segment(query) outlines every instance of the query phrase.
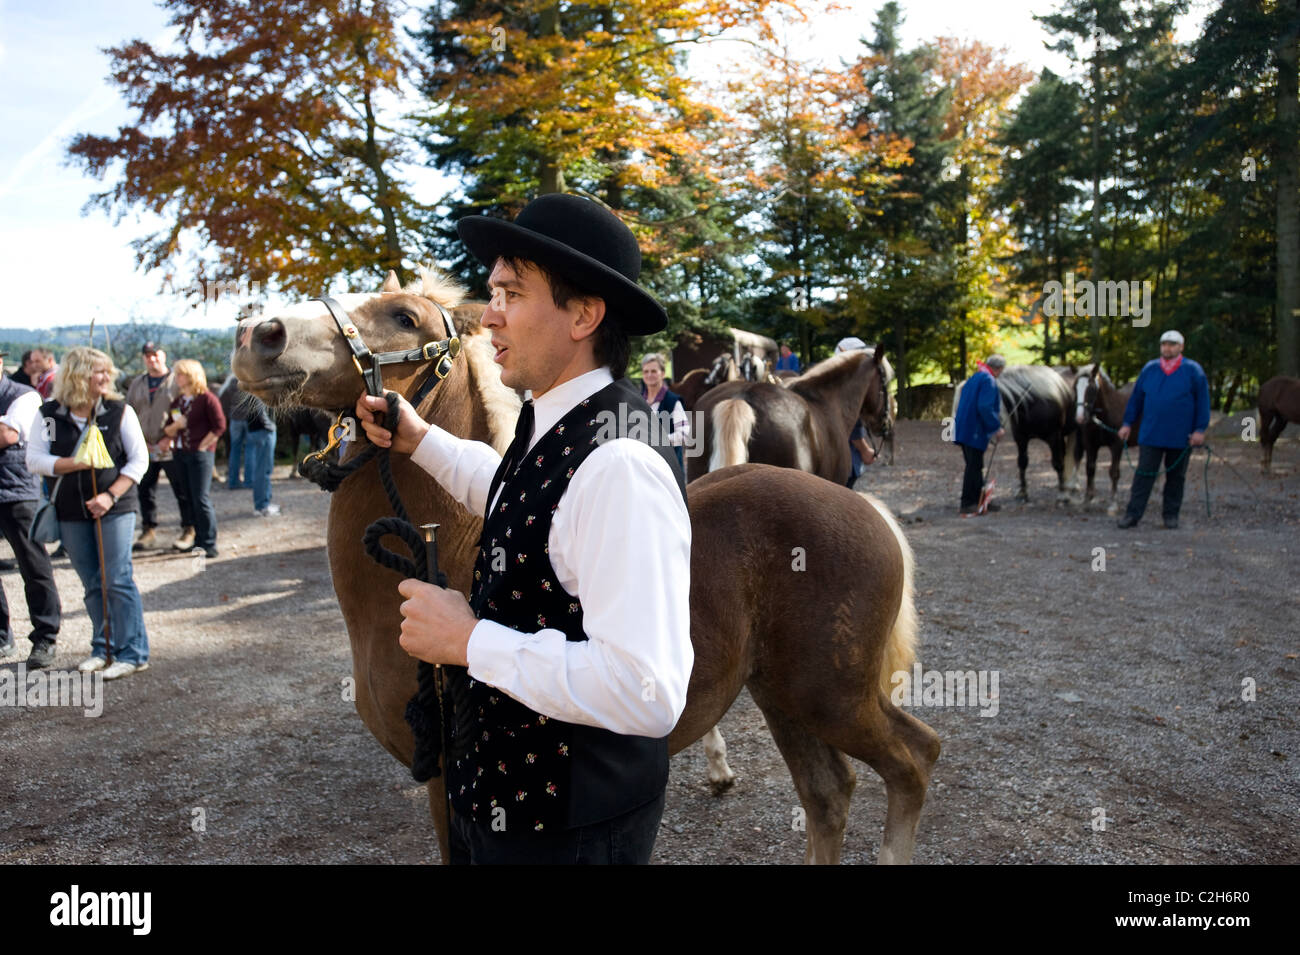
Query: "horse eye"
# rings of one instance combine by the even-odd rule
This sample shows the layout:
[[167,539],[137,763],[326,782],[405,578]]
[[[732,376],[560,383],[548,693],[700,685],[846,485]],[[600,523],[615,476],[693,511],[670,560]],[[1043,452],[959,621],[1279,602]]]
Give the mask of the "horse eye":
[[395,317],[400,325],[405,329],[412,329],[416,328],[416,321],[409,313],[403,312],[398,312]]

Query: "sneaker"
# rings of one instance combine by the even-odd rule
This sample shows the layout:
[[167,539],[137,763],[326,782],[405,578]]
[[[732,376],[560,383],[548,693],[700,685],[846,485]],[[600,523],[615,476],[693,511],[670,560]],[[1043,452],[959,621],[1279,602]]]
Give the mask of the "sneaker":
[[1163,523],[1166,529],[1177,529],[1179,525],[1179,520],[1176,516],[1171,518],[1165,518]]
[[219,556],[219,550],[214,546],[204,549],[204,556],[213,560]]
[[16,570],[19,568],[15,561],[7,559],[0,559],[0,572],[4,572]]
[[69,555],[61,542],[54,552],[49,555],[51,560],[57,560],[63,558],[67,558]]
[[144,670],[148,668],[148,663],[134,664],[121,661],[116,661],[104,670],[103,677],[106,680],[112,680],[131,675]]
[[16,646],[14,641],[11,637],[7,642],[0,644],[0,659],[2,659],[12,655],[16,650]]
[[1001,510],[1001,506],[994,502],[989,502],[985,507],[986,512],[997,512]]
[[94,672],[102,669],[106,666],[106,662],[105,658],[97,656],[91,656],[81,662],[76,669],[81,672]]
[[133,551],[141,551],[157,547],[157,541],[154,527],[145,527],[140,537],[133,545]]
[[1137,526],[1138,520],[1126,514],[1117,524],[1117,527],[1121,529],[1128,529]]
[[171,545],[175,550],[182,551],[187,551],[193,548],[194,544],[195,534],[194,528],[192,526],[182,528],[182,535]]
[[264,508],[255,511],[256,516],[265,518],[268,517],[279,516],[281,512],[279,505],[273,504],[269,504]]
[[26,663],[29,670],[48,667],[53,664],[55,657],[55,642],[47,639],[42,639],[34,642]]

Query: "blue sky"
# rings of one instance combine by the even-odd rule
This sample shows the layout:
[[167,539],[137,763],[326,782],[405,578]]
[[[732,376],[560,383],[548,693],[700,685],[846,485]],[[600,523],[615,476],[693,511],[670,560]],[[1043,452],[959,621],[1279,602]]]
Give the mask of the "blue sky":
[[[106,187],[65,164],[66,143],[78,132],[110,133],[131,116],[107,79],[109,61],[102,49],[137,37],[164,44],[169,37],[164,12],[150,0],[51,0],[47,2],[0,0],[0,121],[6,134],[0,141],[0,276],[8,306],[0,315],[0,327],[37,327],[85,322],[94,317],[110,324],[129,320],[168,321],[180,327],[226,327],[232,316],[220,307],[194,309],[177,296],[160,293],[161,276],[138,271],[129,241],[150,231],[151,220],[130,214],[116,224],[100,210],[81,215],[88,197]],[[1008,48],[1010,55],[1036,72],[1046,65],[1064,72],[1064,60],[1043,50],[1044,33],[1031,16],[1054,8],[1052,0],[915,0],[903,3],[907,45],[946,34]],[[831,60],[856,55],[859,38],[869,34],[878,0],[849,0],[845,11],[818,19],[802,36],[816,55]],[[1202,3],[1195,19],[1198,23],[1208,4]]]

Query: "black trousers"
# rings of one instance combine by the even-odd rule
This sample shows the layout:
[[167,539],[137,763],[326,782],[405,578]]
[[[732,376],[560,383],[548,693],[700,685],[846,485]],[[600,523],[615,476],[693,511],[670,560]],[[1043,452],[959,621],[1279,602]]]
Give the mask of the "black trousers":
[[160,473],[165,473],[177,501],[182,527],[193,527],[194,523],[191,502],[180,464],[174,458],[166,461],[150,461],[149,467],[139,483],[138,492],[141,514],[141,530],[156,527],[158,523],[156,502],[157,488]]
[[490,823],[477,823],[457,815],[451,821],[450,852],[452,864],[631,865],[648,865],[665,805],[665,796],[662,791],[655,800],[613,819],[583,827],[544,834],[525,832],[493,831]]
[[963,453],[965,464],[960,506],[963,510],[977,507],[982,492],[984,479],[983,472],[983,464],[984,450],[975,448],[962,444],[961,448]]
[[[34,500],[0,503],[0,529],[12,547],[23,580],[25,596],[32,628],[30,636],[33,643],[42,640],[54,641],[61,626],[61,606],[53,575],[50,559],[43,544],[30,542],[27,535],[39,503]],[[14,638],[10,629],[9,607],[2,587],[0,587],[0,645],[7,644]]]
[[[1175,519],[1179,516],[1184,490],[1185,478],[1191,455],[1187,448],[1163,448],[1151,446],[1140,446],[1137,470],[1134,475],[1126,515],[1136,521],[1140,520],[1144,513],[1158,472],[1161,468],[1172,468],[1165,473],[1162,514],[1163,519]],[[1175,460],[1178,466],[1173,467]]]

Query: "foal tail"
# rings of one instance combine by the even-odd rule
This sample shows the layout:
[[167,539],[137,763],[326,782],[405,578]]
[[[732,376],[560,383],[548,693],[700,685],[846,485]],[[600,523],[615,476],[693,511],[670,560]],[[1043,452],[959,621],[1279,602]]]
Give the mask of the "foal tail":
[[879,679],[882,693],[889,697],[894,688],[893,673],[909,670],[914,662],[918,627],[918,621],[914,601],[914,554],[901,528],[887,506],[873,495],[859,491],[877,511],[886,522],[898,542],[904,565],[902,592],[900,606],[891,631],[885,645]]
[[719,402],[712,411],[713,446],[709,464],[710,472],[726,467],[747,462],[748,458],[747,446],[755,426],[756,416],[752,407],[745,400],[736,398]]

